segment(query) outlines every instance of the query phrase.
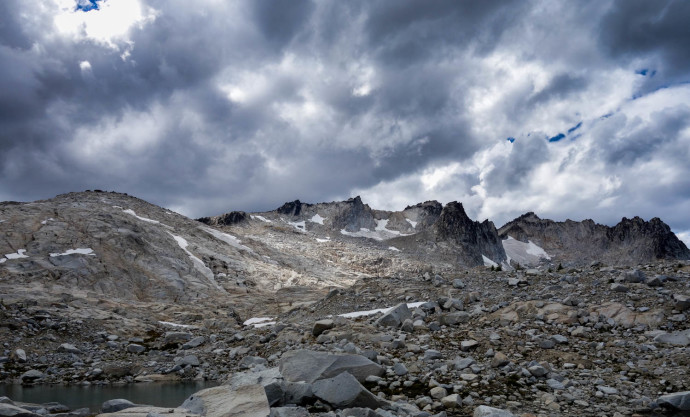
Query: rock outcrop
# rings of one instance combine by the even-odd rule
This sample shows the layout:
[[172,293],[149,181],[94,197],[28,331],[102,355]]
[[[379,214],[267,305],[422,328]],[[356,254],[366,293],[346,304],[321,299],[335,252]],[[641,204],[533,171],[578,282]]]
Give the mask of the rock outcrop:
[[531,241],[541,247],[557,261],[573,264],[584,264],[598,261],[613,265],[626,265],[665,259],[690,259],[690,251],[683,242],[679,240],[666,224],[658,218],[654,218],[647,222],[637,216],[631,219],[624,218],[613,227],[598,224],[589,219],[578,222],[570,220],[559,222],[539,218],[536,214],[529,212],[513,220],[500,228],[498,232],[502,239],[513,238],[523,242]]

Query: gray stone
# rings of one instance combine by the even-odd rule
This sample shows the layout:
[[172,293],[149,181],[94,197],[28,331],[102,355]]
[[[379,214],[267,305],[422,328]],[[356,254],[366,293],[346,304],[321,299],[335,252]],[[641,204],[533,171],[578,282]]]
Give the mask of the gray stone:
[[40,379],[44,377],[43,373],[37,370],[32,369],[24,373],[20,376],[21,381],[24,382],[31,382],[35,380]]
[[127,351],[131,353],[141,353],[145,351],[146,349],[145,347],[138,344],[136,344],[132,343],[127,346]]
[[183,357],[183,358],[176,362],[177,365],[184,366],[188,365],[193,366],[195,367],[200,365],[200,361],[196,355],[187,355]]
[[320,379],[331,378],[343,372],[347,372],[354,376],[358,381],[365,381],[366,377],[371,375],[380,376],[384,373],[384,368],[377,364],[362,356],[349,354],[339,355],[306,350],[297,350],[285,353],[280,360],[279,368],[282,375],[287,381],[296,382],[302,381],[312,383]]
[[257,365],[267,365],[268,361],[264,358],[259,357],[255,356],[246,356],[240,360],[237,366],[241,369],[247,369]]
[[690,346],[690,329],[687,330],[670,333],[661,333],[654,337],[654,341],[658,343],[662,343],[677,346]]
[[188,410],[192,413],[202,415],[206,417],[264,417],[269,416],[270,408],[264,389],[260,384],[242,386],[236,389],[226,385],[223,385],[202,390],[189,397],[181,406],[181,408]]
[[531,374],[536,377],[540,377],[544,376],[548,373],[547,369],[540,365],[534,365],[527,368],[527,369],[530,373]]
[[682,294],[674,294],[673,298],[675,302],[674,307],[676,310],[683,311],[690,309],[690,296]]
[[445,408],[453,409],[462,405],[462,397],[458,394],[452,394],[445,397],[441,398],[441,402]]
[[618,283],[613,283],[610,288],[612,291],[617,292],[625,292],[629,291],[628,287],[622,284]]
[[452,286],[457,289],[461,289],[465,288],[465,286],[464,282],[460,279],[454,279],[452,282]]
[[560,335],[552,335],[550,338],[550,339],[559,344],[566,344],[568,343],[568,339],[564,336]]
[[101,413],[111,413],[119,411],[125,409],[138,406],[137,405],[128,400],[124,399],[113,399],[107,401],[102,404],[101,409]]
[[203,336],[199,336],[190,340],[182,345],[181,348],[186,350],[188,349],[192,349],[200,346],[206,342],[206,338]]
[[476,348],[479,346],[479,342],[475,340],[465,340],[461,342],[461,351],[466,352]]
[[617,279],[618,282],[637,283],[645,282],[645,276],[643,272],[637,269],[632,269],[634,270],[623,272]]
[[514,417],[513,414],[506,410],[491,407],[483,405],[481,405],[474,409],[473,417]]
[[404,320],[401,326],[401,330],[405,332],[410,333],[414,332],[414,322],[411,320],[413,319],[408,319]]
[[664,395],[658,398],[657,403],[661,407],[684,411],[690,411],[690,391],[685,391],[683,392],[677,392]]
[[435,399],[440,399],[448,395],[447,390],[442,387],[438,386],[433,388],[430,391],[430,396]]
[[333,320],[329,319],[324,319],[315,322],[313,327],[312,330],[312,334],[316,337],[320,335],[325,331],[331,329],[335,327],[335,324]]
[[546,383],[551,389],[556,390],[564,390],[565,388],[564,384],[556,379],[551,378],[546,380]]
[[361,385],[354,376],[346,372],[343,372],[332,378],[324,379],[319,380],[313,383],[312,387],[314,395],[321,400],[339,409],[351,407],[363,407],[375,409],[379,407],[384,407],[387,403],[374,395]]
[[618,390],[612,387],[600,385],[596,387],[598,390],[607,395],[613,395],[618,394]]
[[459,371],[467,368],[474,364],[475,364],[475,360],[471,357],[466,357],[468,358],[456,358],[453,363],[454,369]]
[[441,325],[452,326],[462,323],[466,323],[470,321],[470,316],[467,312],[461,311],[457,311],[459,312],[447,313],[443,314],[439,317],[439,321]]
[[503,367],[504,366],[510,363],[509,359],[506,355],[501,352],[496,352],[493,357],[491,361],[491,366],[495,368]]
[[82,351],[72,344],[66,343],[64,343],[59,346],[58,351],[58,352],[62,352],[76,354],[80,354],[83,352]]
[[657,276],[647,278],[646,282],[646,286],[647,285],[651,287],[658,287],[663,286],[664,281],[666,280],[666,276],[662,275],[655,275]]
[[443,357],[440,351],[432,349],[429,349],[424,352],[424,360],[426,361],[430,361],[440,359]]
[[376,323],[383,326],[390,327],[400,327],[404,320],[412,318],[412,315],[406,303],[402,303],[392,309],[377,320]]
[[399,376],[403,376],[407,374],[408,370],[403,363],[398,362],[394,364],[393,369],[394,373]]
[[13,353],[12,358],[16,361],[21,363],[25,363],[27,362],[27,358],[26,353],[23,349],[16,349]]
[[31,411],[11,404],[4,403],[0,403],[0,417],[38,417],[38,415]]
[[313,393],[312,389],[311,384],[302,382],[283,382],[284,398],[284,404],[294,404],[298,405],[306,403],[309,399],[313,398]]

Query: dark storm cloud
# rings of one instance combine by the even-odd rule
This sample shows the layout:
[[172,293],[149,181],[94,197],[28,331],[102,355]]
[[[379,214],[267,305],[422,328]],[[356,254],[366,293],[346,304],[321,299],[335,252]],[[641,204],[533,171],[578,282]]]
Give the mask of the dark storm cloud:
[[630,59],[640,57],[651,56],[660,59],[664,69],[670,76],[683,75],[690,75],[690,56],[687,52],[687,47],[690,43],[690,26],[687,19],[690,14],[690,3],[686,1],[664,0],[656,1],[634,0],[618,0],[601,22],[601,29],[605,45],[613,56],[622,56]]

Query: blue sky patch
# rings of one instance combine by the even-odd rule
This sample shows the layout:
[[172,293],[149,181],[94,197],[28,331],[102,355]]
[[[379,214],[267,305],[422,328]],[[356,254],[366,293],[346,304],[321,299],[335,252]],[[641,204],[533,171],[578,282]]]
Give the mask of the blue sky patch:
[[552,142],[557,142],[565,138],[565,134],[561,133],[559,133],[559,134],[548,139],[550,140],[547,141]]
[[581,127],[582,125],[582,121],[576,125],[568,129],[567,134],[569,134],[575,131]]
[[76,0],[77,6],[76,5],[76,10],[80,10],[86,12],[93,10],[97,10],[99,9],[99,5],[98,3],[102,0]]
[[507,139],[510,143],[514,143],[515,142],[515,138],[513,137],[508,137]]
[[656,74],[656,70],[650,70],[648,69],[644,68],[636,71],[634,72],[639,75],[652,77]]

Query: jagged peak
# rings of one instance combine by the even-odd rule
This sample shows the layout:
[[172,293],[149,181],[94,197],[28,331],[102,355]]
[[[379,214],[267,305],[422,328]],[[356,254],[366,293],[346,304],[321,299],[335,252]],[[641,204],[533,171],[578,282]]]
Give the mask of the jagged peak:
[[439,212],[442,208],[442,204],[439,202],[435,200],[429,200],[422,203],[417,203],[416,205],[408,206],[407,205],[403,211],[404,211],[416,208],[425,208],[429,207],[438,208]]

